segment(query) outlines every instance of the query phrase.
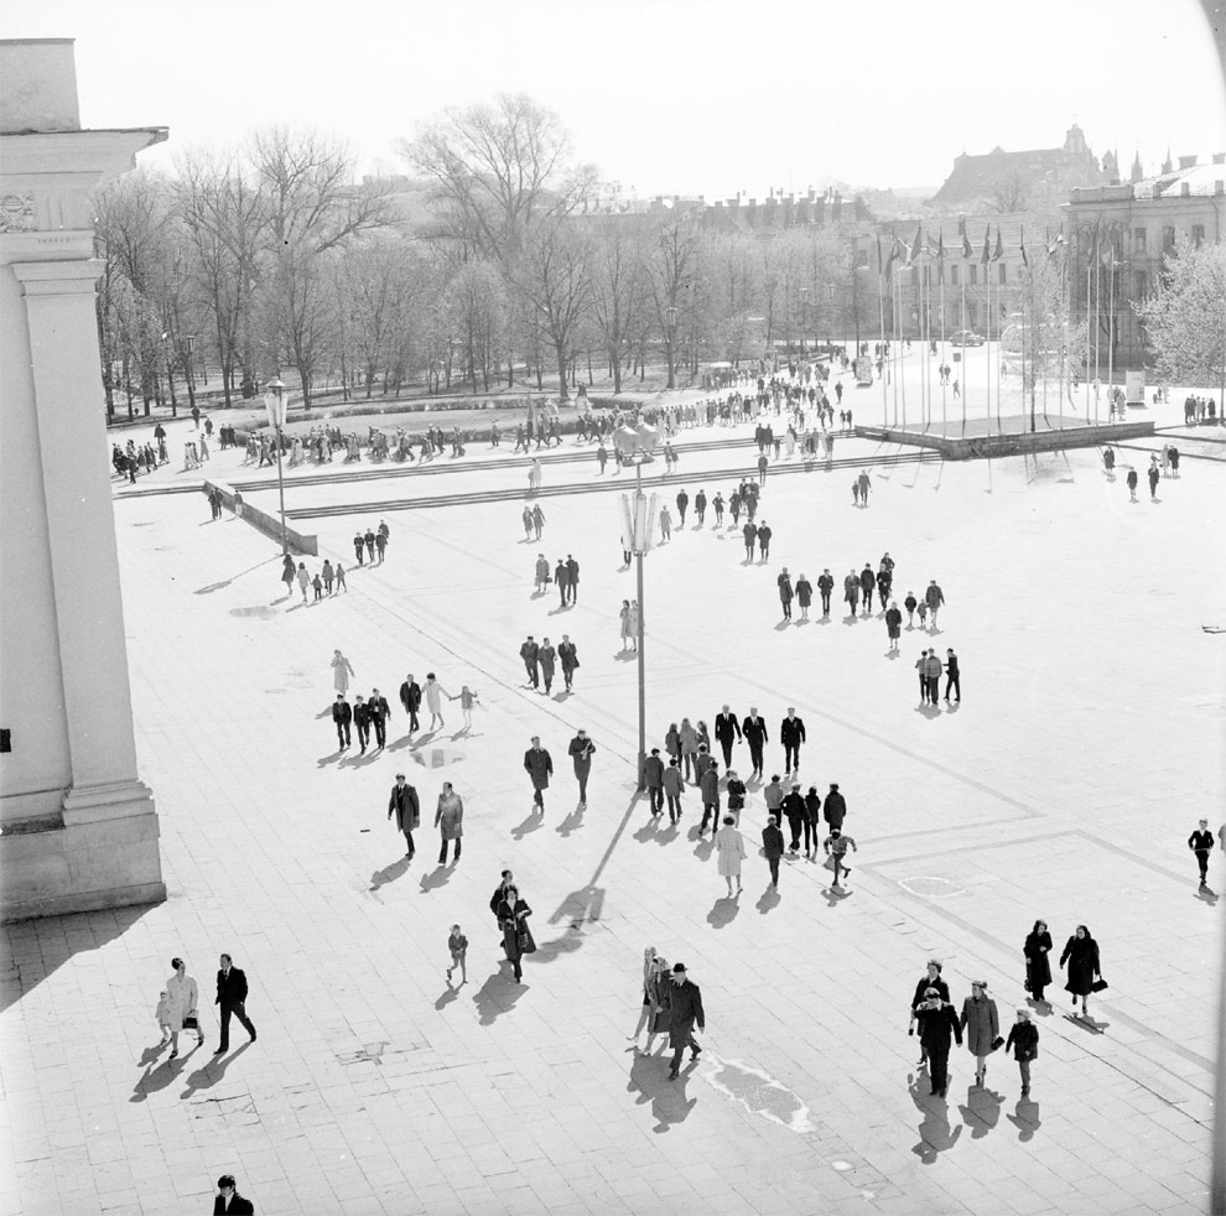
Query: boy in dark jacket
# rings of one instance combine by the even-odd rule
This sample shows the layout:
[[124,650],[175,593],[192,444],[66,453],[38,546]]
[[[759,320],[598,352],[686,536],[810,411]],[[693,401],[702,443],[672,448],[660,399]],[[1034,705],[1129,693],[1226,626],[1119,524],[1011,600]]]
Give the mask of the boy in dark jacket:
[[1039,1035],[1038,1028],[1032,1023],[1030,1011],[1027,1007],[1018,1007],[1016,1023],[1010,1029],[1005,1046],[1006,1051],[1013,1049],[1014,1057],[1018,1064],[1022,1084],[1021,1093],[1023,1097],[1030,1094],[1030,1062],[1037,1057]]

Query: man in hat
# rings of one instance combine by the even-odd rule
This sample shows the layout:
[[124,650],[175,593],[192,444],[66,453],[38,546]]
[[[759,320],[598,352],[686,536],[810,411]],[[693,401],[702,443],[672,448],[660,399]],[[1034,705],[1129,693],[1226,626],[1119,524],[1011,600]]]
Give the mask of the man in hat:
[[693,1037],[695,1024],[700,1031],[705,1031],[705,1019],[700,990],[688,977],[684,964],[676,963],[671,971],[671,983],[665,992],[669,1013],[669,1042],[673,1049],[673,1055],[668,1076],[671,1081],[678,1078],[682,1055],[687,1047],[691,1050],[691,1062],[696,1060],[702,1049]]
[[948,1059],[951,1046],[951,1034],[960,1047],[962,1040],[962,1030],[952,1004],[942,997],[939,990],[933,985],[925,990],[924,999],[916,1011],[920,1027],[920,1039],[928,1059],[931,1090],[933,1096],[945,1097],[948,1086]]

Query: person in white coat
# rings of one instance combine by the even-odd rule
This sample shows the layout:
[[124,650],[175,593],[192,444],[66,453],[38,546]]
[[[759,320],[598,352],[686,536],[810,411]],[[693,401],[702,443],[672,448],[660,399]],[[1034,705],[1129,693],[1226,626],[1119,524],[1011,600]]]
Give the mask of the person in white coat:
[[355,675],[354,670],[350,662],[339,649],[335,649],[331,664],[333,670],[334,690],[339,693],[347,694],[351,677]]
[[[741,867],[746,854],[743,836],[735,827],[735,819],[731,816],[724,816],[723,826],[715,835],[715,844],[718,855],[718,872],[726,878],[729,898],[741,893]],[[736,892],[732,891],[734,877],[736,881]]]
[[171,1052],[170,1059],[178,1056],[178,1035],[189,1019],[194,1019],[194,1026],[188,1024],[187,1029],[195,1029],[197,1036],[197,1046],[204,1044],[204,1036],[199,1024],[198,1001],[198,988],[196,980],[188,975],[184,961],[177,957],[172,959],[173,972],[166,985],[168,1000]]

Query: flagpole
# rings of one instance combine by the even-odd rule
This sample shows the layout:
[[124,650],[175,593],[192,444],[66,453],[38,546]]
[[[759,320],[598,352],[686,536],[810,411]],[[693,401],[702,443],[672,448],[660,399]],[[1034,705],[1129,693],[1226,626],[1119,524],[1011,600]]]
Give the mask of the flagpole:
[[[906,431],[906,394],[905,371],[905,340],[900,340],[899,346],[900,374],[899,378],[900,382],[901,418],[902,429]],[[899,291],[900,326],[905,326],[905,318],[902,314],[905,308],[900,282]]]
[[[889,429],[887,371],[888,365],[885,342],[884,311],[884,296],[886,288],[884,276],[879,279],[879,310],[880,344],[879,350],[880,366],[879,377],[881,382],[883,401],[883,427]],[[879,268],[881,263],[879,256]]]
[[946,353],[944,277],[943,255],[938,261],[938,280],[940,317],[939,321],[940,335],[940,357],[938,363],[939,380],[942,391],[942,436],[946,434],[947,418],[947,391],[946,378],[943,372],[944,360]]
[[[987,370],[986,421],[986,433],[990,433],[991,403],[991,357],[990,353],[991,331],[991,302],[990,257],[982,262],[986,291],[985,314],[985,362]],[[985,235],[985,253],[990,245],[990,224]]]
[[1084,420],[1088,424],[1090,416],[1090,405],[1091,377],[1090,373],[1092,336],[1091,319],[1092,291],[1091,292],[1093,257],[1093,250],[1090,249],[1086,265],[1086,285],[1085,308],[1086,338],[1085,367],[1085,389],[1083,410]]
[[1101,317],[1101,255],[1096,235],[1094,259],[1095,297],[1094,330],[1094,377],[1095,381],[1094,404],[1094,424],[1098,425],[1098,413],[1100,390],[1101,360]]
[[1115,288],[1115,248],[1114,231],[1110,235],[1109,247],[1110,253],[1110,261],[1108,265],[1109,285],[1108,338],[1108,392],[1113,391],[1114,347],[1114,339],[1115,317],[1114,310]]

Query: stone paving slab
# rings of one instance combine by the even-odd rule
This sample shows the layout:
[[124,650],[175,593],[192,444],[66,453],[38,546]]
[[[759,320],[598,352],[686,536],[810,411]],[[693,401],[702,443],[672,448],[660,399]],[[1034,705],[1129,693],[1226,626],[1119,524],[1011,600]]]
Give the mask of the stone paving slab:
[[[388,563],[352,574],[349,595],[303,609],[280,597],[277,554],[240,523],[203,524],[193,499],[134,500],[116,504],[142,772],[158,796],[169,899],[161,906],[7,926],[3,938],[1,1212],[204,1211],[217,1174],[232,1169],[262,1212],[594,1212],[1079,1213],[1202,1210],[1205,1188],[1219,914],[1197,895],[1185,839],[1196,818],[1223,806],[1221,639],[1200,631],[1222,604],[1222,573],[1204,558],[1203,526],[1224,489],[1215,467],[1162,486],[1162,503],[1131,505],[1088,453],[1046,461],[927,467],[877,478],[869,510],[803,478],[768,483],[763,513],[778,520],[772,564],[742,567],[739,543],[692,529],[646,559],[650,730],[756,700],[773,730],[788,703],[806,717],[805,782],[841,782],[860,849],[850,896],[831,896],[815,863],[786,861],[778,900],[766,897],[764,864],[751,847],[741,901],[725,902],[708,841],[695,841],[696,795],[677,834],[649,827],[631,778],[636,739],[634,665],[619,659],[615,612],[634,576],[620,568],[613,499],[551,518],[546,541],[584,563],[577,608],[534,599],[515,514],[491,506],[395,515]],[[1043,1018],[1033,1102],[1020,1102],[1013,1064],[993,1059],[990,1093],[967,1090],[972,1061],[956,1048],[949,1106],[930,1103],[918,1078],[905,1010],[925,957],[941,954],[957,1000],[980,972],[992,981],[1004,1021],[1020,999],[1020,942],[1036,915],[1049,919],[1058,944],[1079,919],[1095,928],[1112,988],[1092,1004],[1101,1034],[1067,1021],[1060,1003]],[[886,548],[898,559],[897,588],[939,577],[948,599],[939,634],[905,633],[902,659],[888,661],[880,619],[777,628],[776,570],[873,564]],[[207,997],[218,951],[230,950],[249,975],[259,1042],[213,1062],[217,1026],[206,1011],[207,1046],[173,1063],[157,1052],[152,1010],[172,954],[183,954]],[[662,1060],[628,1052],[643,944],[689,963],[711,1019],[702,1060],[669,1085]],[[401,766],[419,786],[427,823],[441,779],[454,780],[466,803],[465,854],[454,870],[436,870],[428,825],[410,867],[385,816],[387,788]],[[449,711],[442,741],[464,755],[442,771],[412,761],[432,744],[406,738],[394,691],[407,670],[478,688],[482,703],[469,738]],[[332,647],[351,657],[361,692],[378,682],[396,709],[385,755],[339,757],[327,718]],[[518,987],[499,974],[487,898],[502,865],[512,865],[534,909],[539,948]],[[516,650],[524,632],[570,631],[582,655],[573,698],[546,698],[523,687]],[[929,717],[917,711],[911,662],[922,645],[956,646],[964,662],[964,705]],[[534,732],[554,751],[557,778],[543,823],[531,811],[519,757]],[[588,811],[578,815],[564,744],[582,723],[598,745]],[[469,984],[452,992],[444,981],[446,927],[457,919],[471,936]],[[346,554],[351,520],[320,521],[321,553]],[[764,816],[757,788],[742,820],[752,844]]]

